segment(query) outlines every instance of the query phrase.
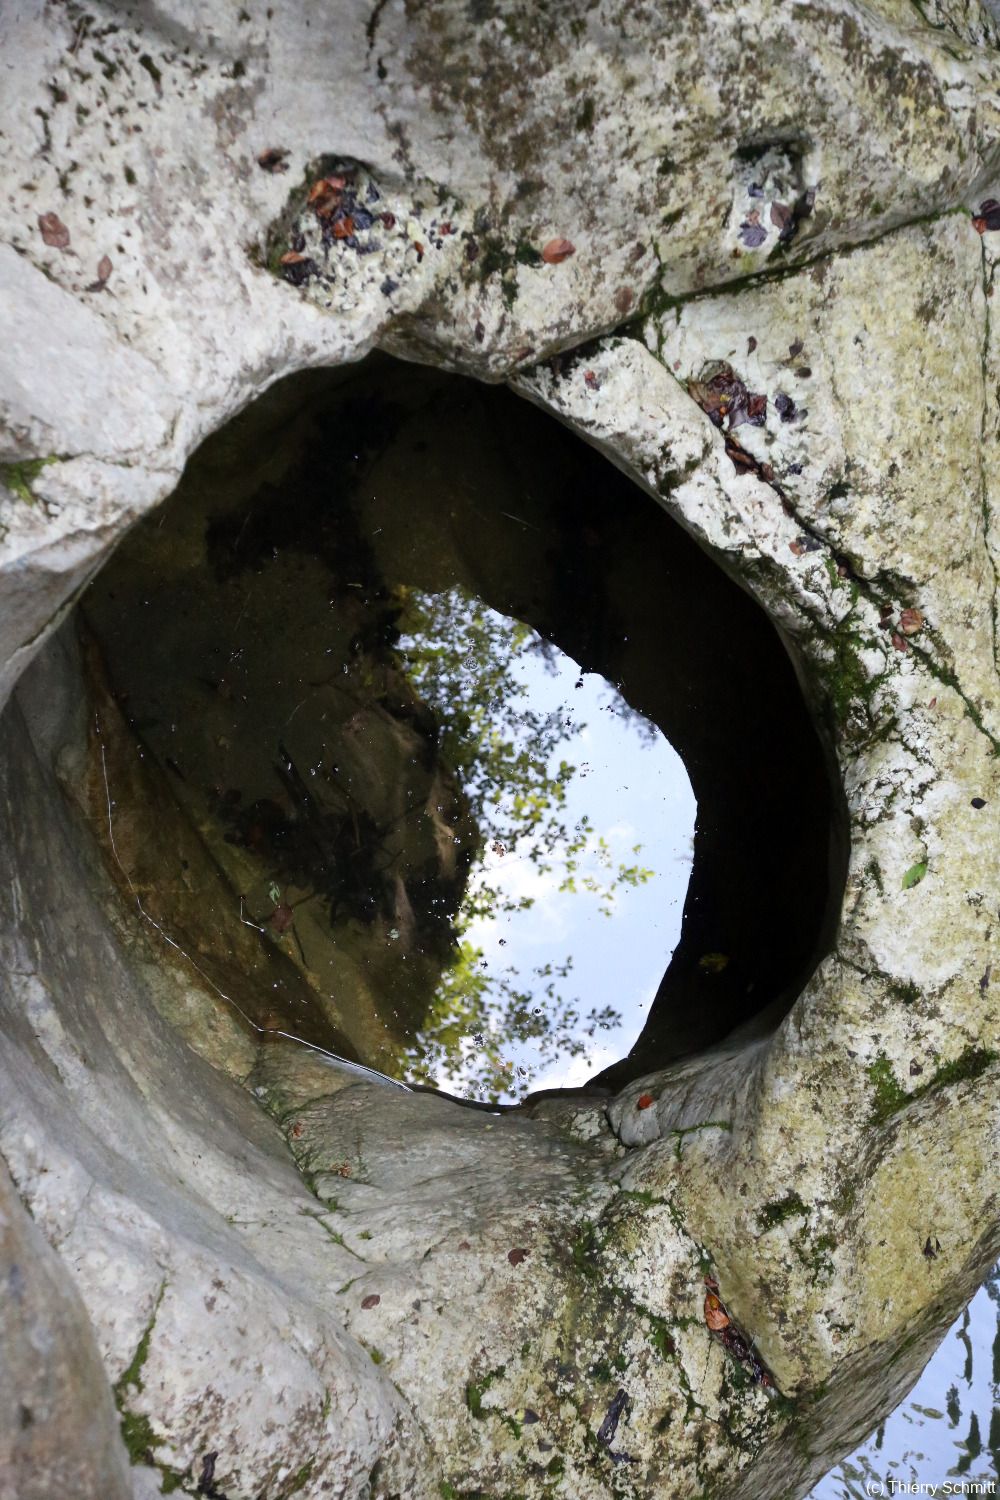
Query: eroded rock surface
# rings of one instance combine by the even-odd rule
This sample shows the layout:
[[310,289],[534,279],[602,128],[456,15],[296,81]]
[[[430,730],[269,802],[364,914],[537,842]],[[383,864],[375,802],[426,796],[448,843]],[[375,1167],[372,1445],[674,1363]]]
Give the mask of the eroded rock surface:
[[[0,627],[8,688],[48,641],[3,721],[0,1147],[34,1231],[14,1204],[13,1235],[45,1235],[52,1302],[20,1323],[6,1374],[23,1406],[36,1379],[94,1425],[70,1478],[44,1424],[0,1436],[43,1493],[115,1494],[127,1471],[108,1429],[113,1389],[133,1465],[232,1496],[446,1494],[798,1494],[895,1400],[999,1249],[996,983],[998,736],[995,495],[998,347],[993,302],[1000,136],[995,19],[978,5],[709,5],[663,10],[442,4],[282,11],[36,5],[0,21],[9,68],[0,271],[6,336],[0,349]],[[120,896],[76,804],[88,733],[73,633],[52,634],[117,537],[174,486],[193,445],[283,373],[356,360],[374,347],[504,379],[611,455],[755,595],[786,635],[844,784],[852,852],[837,941],[778,1030],[627,1086],[614,1101],[550,1101],[499,1119],[368,1083],[241,1030],[212,984],[163,965],[156,932]],[[354,173],[374,222],[338,235],[305,203],[312,181]],[[706,1273],[775,1376],[770,1394],[704,1326]],[[723,407],[706,389],[767,398]],[[107,1382],[89,1376],[95,1339]]]

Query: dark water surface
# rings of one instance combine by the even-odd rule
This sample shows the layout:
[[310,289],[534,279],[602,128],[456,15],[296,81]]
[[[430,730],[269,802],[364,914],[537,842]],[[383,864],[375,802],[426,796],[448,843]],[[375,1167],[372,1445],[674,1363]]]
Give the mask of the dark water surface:
[[212,879],[153,855],[139,805],[118,812],[164,923],[181,922],[204,963],[237,985],[256,1024],[283,1027],[397,1077],[483,1100],[515,1100],[536,1087],[577,1086],[609,1066],[635,1073],[716,1039],[765,1006],[789,1004],[821,945],[830,887],[832,799],[824,760],[783,647],[758,608],[637,489],[578,440],[508,393],[380,360],[345,379],[322,375],[287,381],[200,450],[175,497],[131,534],[88,592],[83,611],[137,752],[162,781],[157,833],[168,801],[195,829],[212,862]]

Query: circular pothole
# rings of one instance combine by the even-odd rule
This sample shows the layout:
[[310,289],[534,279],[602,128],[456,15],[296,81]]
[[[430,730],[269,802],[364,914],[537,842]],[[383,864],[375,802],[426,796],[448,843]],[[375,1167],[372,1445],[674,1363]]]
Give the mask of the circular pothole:
[[95,728],[91,782],[95,820],[120,887],[153,926],[168,963],[200,978],[249,1032],[288,1034],[399,1079],[482,1101],[516,1101],[532,1089],[609,1085],[711,1044],[751,1018],[783,1015],[828,939],[835,804],[827,765],[780,638],[757,606],[644,495],[590,447],[509,392],[377,358],[358,371],[301,375],[280,384],[196,453],[174,498],[130,533],[81,605]]

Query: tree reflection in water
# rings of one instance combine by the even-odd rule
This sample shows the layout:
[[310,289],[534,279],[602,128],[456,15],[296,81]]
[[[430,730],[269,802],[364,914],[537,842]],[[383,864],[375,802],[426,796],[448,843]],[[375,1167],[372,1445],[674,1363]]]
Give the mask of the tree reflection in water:
[[[531,909],[537,897],[524,891],[523,866],[529,866],[533,886],[557,895],[589,895],[588,912],[611,917],[621,892],[646,884],[655,874],[641,859],[641,842],[630,845],[625,859],[587,815],[570,818],[567,794],[574,777],[586,776],[586,728],[561,691],[538,694],[539,677],[577,677],[575,666],[527,625],[498,614],[456,586],[436,594],[401,587],[395,593],[401,606],[399,654],[412,686],[437,719],[441,759],[454,772],[479,830],[464,898],[455,920],[455,957],[445,970],[424,1022],[405,1050],[403,1064],[408,1077],[492,1101],[522,1097],[545,1066],[592,1052],[598,1033],[620,1026],[623,1015],[610,1004],[584,1010],[574,991],[573,956],[525,967],[522,960],[491,967],[477,938],[490,925]],[[663,740],[658,730],[610,688],[611,699],[600,707],[651,750]]]

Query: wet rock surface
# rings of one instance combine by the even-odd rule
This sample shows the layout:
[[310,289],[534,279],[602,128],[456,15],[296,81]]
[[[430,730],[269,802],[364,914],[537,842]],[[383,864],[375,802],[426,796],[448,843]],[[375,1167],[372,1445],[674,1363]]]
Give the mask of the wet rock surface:
[[[983,8],[884,4],[691,8],[680,18],[605,6],[545,23],[514,5],[348,8],[324,26],[312,15],[27,8],[2,20],[12,72],[0,284],[9,317],[0,366],[2,650],[8,687],[41,651],[3,720],[0,1147],[57,1286],[5,1374],[24,1402],[39,1368],[34,1344],[64,1307],[57,1343],[89,1369],[95,1339],[107,1383],[44,1362],[51,1389],[88,1406],[95,1441],[69,1477],[44,1425],[0,1438],[42,1493],[114,1494],[125,1462],[225,1494],[654,1493],[799,1494],[896,1400],[1000,1249],[995,969],[997,754],[995,473],[997,341],[993,304],[998,149],[995,19]],[[75,596],[131,522],[170,492],[195,444],[282,374],[355,360],[373,347],[503,379],[602,449],[752,593],[785,636],[844,788],[851,844],[836,941],[777,1030],[629,1083],[615,1100],[544,1101],[503,1119],[327,1073],[222,1022],[213,988],[165,969],[148,924],[123,903],[78,808],[89,730],[73,633],[53,636]],[[311,186],[357,162],[417,232],[370,251],[308,219]],[[776,1379],[772,1394],[705,1323],[705,1274]],[[281,276],[287,253],[336,266],[337,305],[324,307],[320,275]],[[114,1449],[107,1428],[113,1391],[126,1447]]]

